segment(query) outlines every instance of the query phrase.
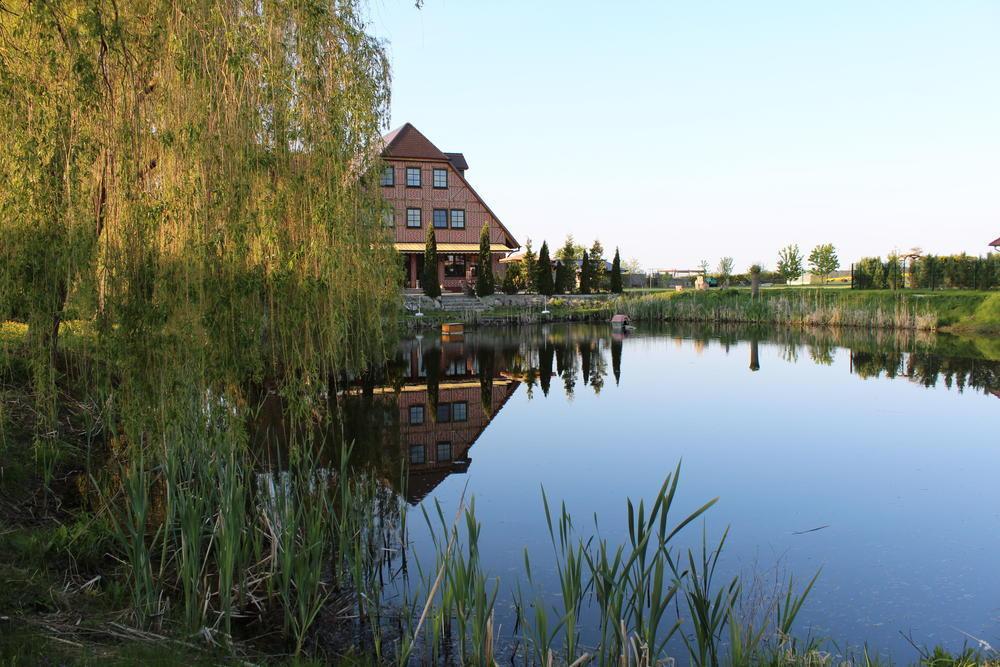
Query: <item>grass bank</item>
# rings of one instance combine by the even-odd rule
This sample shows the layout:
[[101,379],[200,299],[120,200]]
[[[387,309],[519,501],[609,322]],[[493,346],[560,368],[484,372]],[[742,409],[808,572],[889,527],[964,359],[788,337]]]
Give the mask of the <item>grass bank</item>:
[[601,300],[576,300],[571,297],[555,297],[548,302],[546,314],[538,307],[519,308],[510,306],[480,311],[429,311],[419,320],[408,315],[403,319],[409,327],[436,326],[443,322],[456,321],[472,324],[529,324],[550,321],[607,321],[614,313],[626,313],[636,322],[667,321],[766,324],[790,326],[856,327],[868,329],[935,330],[984,335],[1000,334],[1000,292],[982,291],[858,290],[818,288],[772,288],[762,290],[758,299],[753,299],[747,289],[664,291],[645,293],[628,293],[620,297]]

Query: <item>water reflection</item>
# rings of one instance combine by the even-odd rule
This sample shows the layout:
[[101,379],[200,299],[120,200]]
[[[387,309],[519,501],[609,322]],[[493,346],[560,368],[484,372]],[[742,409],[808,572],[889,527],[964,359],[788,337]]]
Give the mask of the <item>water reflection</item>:
[[[544,400],[557,391],[570,401],[582,390],[598,396],[610,386],[616,390],[623,384],[623,354],[627,337],[638,344],[691,346],[698,355],[717,345],[735,359],[749,353],[749,371],[762,374],[760,346],[774,346],[785,364],[807,362],[828,367],[846,359],[844,370],[862,380],[879,378],[904,379],[928,387],[943,386],[960,392],[971,389],[1000,395],[1000,361],[982,349],[983,341],[909,333],[786,329],[688,324],[653,328],[627,335],[599,325],[553,325],[529,328],[485,328],[454,337],[429,333],[402,340],[395,358],[384,368],[354,380],[342,393],[343,437],[361,444],[362,456],[379,463],[389,481],[401,477],[397,472],[406,467],[405,481],[397,485],[410,503],[418,503],[450,475],[466,473],[473,460],[470,450],[523,384],[527,400]],[[746,353],[735,354],[746,343]],[[850,352],[845,356],[837,354],[842,348]]]

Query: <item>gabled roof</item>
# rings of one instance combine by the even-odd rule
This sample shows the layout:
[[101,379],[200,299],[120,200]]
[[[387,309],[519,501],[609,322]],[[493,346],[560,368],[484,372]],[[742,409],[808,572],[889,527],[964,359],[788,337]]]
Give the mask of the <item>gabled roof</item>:
[[411,124],[408,122],[383,137],[384,145],[382,156],[393,158],[407,158],[437,160],[449,162],[454,167],[459,178],[477,200],[496,221],[514,247],[520,247],[516,239],[499,218],[465,178],[463,170],[456,166],[456,162],[460,157],[460,163],[468,167],[464,157],[461,153],[450,153],[446,154],[441,151]]
[[441,151],[411,124],[407,122],[402,126],[391,132],[383,137],[385,147],[383,151],[383,157],[410,158],[426,159],[448,161],[448,157]]
[[992,241],[989,245],[995,247],[996,247],[1000,246],[1000,238],[995,239],[997,240]]

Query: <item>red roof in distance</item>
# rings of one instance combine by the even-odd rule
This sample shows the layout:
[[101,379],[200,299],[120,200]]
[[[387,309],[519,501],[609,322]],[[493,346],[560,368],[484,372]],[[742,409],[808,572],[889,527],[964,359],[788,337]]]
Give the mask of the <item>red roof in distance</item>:
[[411,124],[407,122],[402,126],[384,136],[385,148],[382,154],[386,157],[423,159],[449,161],[448,157]]

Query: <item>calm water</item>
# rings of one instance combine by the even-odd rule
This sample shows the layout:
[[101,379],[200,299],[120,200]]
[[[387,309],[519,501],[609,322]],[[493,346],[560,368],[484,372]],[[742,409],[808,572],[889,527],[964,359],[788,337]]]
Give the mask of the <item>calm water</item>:
[[[704,522],[710,541],[732,527],[722,562],[728,573],[756,573],[767,582],[792,573],[800,582],[823,568],[797,629],[855,645],[866,642],[903,660],[915,656],[900,631],[923,643],[961,647],[965,632],[997,644],[1000,639],[1000,436],[1000,362],[985,360],[995,342],[904,336],[685,327],[660,329],[645,327],[624,337],[605,326],[557,325],[522,329],[479,330],[447,341],[432,333],[405,340],[385,375],[353,388],[348,430],[377,460],[410,459],[407,497],[413,504],[440,501],[450,518],[463,492],[475,496],[485,567],[501,579],[501,599],[508,599],[521,574],[525,547],[541,570],[551,553],[539,489],[566,503],[582,532],[591,533],[595,515],[606,538],[624,539],[626,498],[650,497],[682,459],[678,515],[719,496]],[[416,552],[428,553],[419,520],[413,521]],[[700,542],[701,524],[687,528],[690,545]],[[558,585],[543,573],[541,583],[554,592]],[[503,632],[512,626],[508,609]]]

